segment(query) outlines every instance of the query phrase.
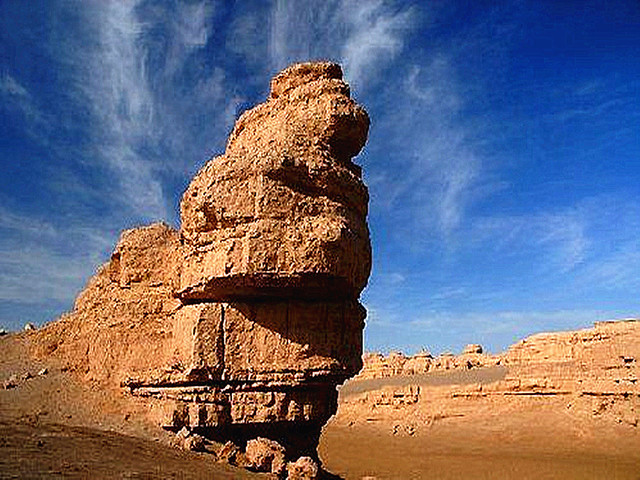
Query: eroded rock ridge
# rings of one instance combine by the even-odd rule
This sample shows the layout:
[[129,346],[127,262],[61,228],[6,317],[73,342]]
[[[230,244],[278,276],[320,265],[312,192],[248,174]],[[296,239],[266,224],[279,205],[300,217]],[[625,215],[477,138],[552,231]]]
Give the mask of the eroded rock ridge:
[[419,410],[426,421],[437,416],[476,415],[484,410],[501,415],[503,411],[543,407],[550,411],[573,416],[581,421],[603,420],[637,429],[640,424],[640,389],[638,360],[640,356],[640,318],[627,320],[598,322],[591,328],[575,331],[535,334],[513,345],[506,352],[495,355],[484,353],[479,345],[468,345],[461,355],[445,354],[434,357],[427,352],[407,357],[395,351],[387,356],[372,353],[364,355],[364,367],[358,376],[343,389],[343,401],[338,420],[350,422],[363,418],[371,420],[373,414],[384,417],[385,411],[399,421],[407,421]]
[[125,391],[145,401],[151,416],[165,427],[197,429],[215,438],[243,441],[260,436],[280,441],[290,456],[315,455],[320,428],[335,411],[337,403],[336,386],[360,370],[365,312],[358,299],[371,271],[371,251],[367,223],[368,193],[359,167],[351,161],[366,142],[369,124],[367,113],[352,100],[339,66],[332,63],[295,64],[273,78],[268,100],[243,114],[237,121],[223,155],[209,161],[195,177],[182,197],[180,231],[160,223],[124,232],[112,256],[77,299],[74,311],[41,331],[49,340],[43,353],[60,355],[94,381],[121,386]]

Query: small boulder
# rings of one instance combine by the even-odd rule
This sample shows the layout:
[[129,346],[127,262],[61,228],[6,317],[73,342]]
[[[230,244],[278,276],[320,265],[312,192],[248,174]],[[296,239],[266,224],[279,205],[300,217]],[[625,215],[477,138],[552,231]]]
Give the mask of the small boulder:
[[33,331],[37,329],[37,328],[33,323],[29,322],[24,325],[24,331]]
[[8,379],[3,382],[3,388],[7,390],[10,389],[15,388],[17,387],[19,383],[19,379],[18,375],[14,374],[8,378]]
[[192,432],[185,427],[184,427],[176,434],[180,445],[184,450],[196,451],[200,452],[205,450],[205,441],[203,437],[199,435]]
[[287,466],[287,471],[288,475],[287,480],[314,480],[318,478],[319,469],[317,463],[311,458],[307,456],[299,457],[296,462],[289,462]]
[[246,451],[247,464],[248,468],[261,472],[270,472],[279,475],[284,473],[286,467],[285,454],[285,449],[278,443],[272,440],[265,438],[259,437],[247,442]]
[[231,441],[227,441],[216,453],[217,458],[218,462],[231,464],[235,464],[238,457],[241,453],[240,448],[236,444]]

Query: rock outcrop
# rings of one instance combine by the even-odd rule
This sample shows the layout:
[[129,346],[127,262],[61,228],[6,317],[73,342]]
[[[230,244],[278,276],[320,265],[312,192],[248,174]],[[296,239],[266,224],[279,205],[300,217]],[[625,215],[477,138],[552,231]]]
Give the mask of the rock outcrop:
[[635,429],[640,425],[640,382],[638,378],[640,353],[640,320],[597,322],[593,328],[576,331],[537,334],[520,341],[503,353],[495,355],[481,353],[478,345],[468,346],[461,355],[441,355],[436,358],[425,352],[407,357],[395,351],[386,357],[379,354],[365,354],[363,371],[343,388],[337,422],[349,424],[356,422],[397,422],[417,428],[443,418],[453,418],[457,416],[510,415],[516,411],[528,411],[535,408],[546,409],[545,413],[574,416],[580,422],[602,421]]
[[[589,403],[622,404],[630,401],[640,408],[640,384],[638,379],[640,352],[640,320],[635,320],[597,322],[593,328],[570,332],[544,333],[531,336],[512,346],[506,353],[501,363],[508,368],[508,376],[495,388],[499,392],[512,392],[519,395],[577,395]],[[637,424],[640,419],[640,410],[630,422]]]
[[350,161],[360,151],[366,140],[369,122],[366,113],[349,98],[349,88],[341,79],[342,74],[338,64],[296,64],[272,79],[269,101],[242,114],[230,136],[225,154],[206,165],[196,176],[184,194],[181,204],[182,234],[186,253],[179,294],[183,299],[232,300],[256,297],[342,301],[357,298],[367,281],[371,264],[371,251],[366,223],[368,192],[361,180],[360,168]]
[[109,262],[98,272],[78,298],[72,313],[36,333],[35,353],[60,356],[68,366],[98,384],[114,386],[142,401],[151,418],[176,432],[185,427],[221,441],[232,439],[241,445],[258,436],[277,441],[286,448],[288,459],[306,455],[314,457],[321,427],[337,408],[336,386],[360,370],[365,312],[358,300],[371,269],[371,250],[367,225],[368,193],[359,167],[350,160],[364,147],[369,125],[367,113],[352,100],[339,66],[332,63],[307,63],[290,66],[273,79],[268,100],[240,116],[228,140],[225,154],[209,161],[195,177],[182,197],[180,231],[160,223],[124,232]]
[[435,357],[427,351],[422,351],[409,357],[400,352],[391,352],[386,356],[379,353],[367,353],[363,355],[363,368],[359,374],[357,379],[378,379],[404,375],[415,375],[433,372],[461,369],[463,370],[482,367],[486,367],[500,364],[502,357],[498,355],[492,355],[484,353],[481,345],[477,344],[466,345],[461,355],[455,355],[451,353],[443,353]]

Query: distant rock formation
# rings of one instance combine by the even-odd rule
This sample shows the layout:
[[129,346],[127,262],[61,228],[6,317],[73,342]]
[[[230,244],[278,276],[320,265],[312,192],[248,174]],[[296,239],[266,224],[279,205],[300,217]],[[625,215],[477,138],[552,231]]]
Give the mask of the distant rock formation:
[[459,369],[467,369],[497,365],[501,363],[501,357],[484,353],[481,344],[471,344],[466,346],[461,355],[455,355],[451,353],[443,353],[435,357],[427,351],[423,351],[409,357],[400,352],[391,352],[386,356],[379,353],[364,353],[363,358],[363,368],[357,378],[362,379],[374,379],[385,378],[402,375],[410,375],[423,374],[431,372]]
[[[604,401],[607,405],[630,399],[640,407],[640,385],[638,377],[640,370],[640,320],[596,322],[593,328],[575,331],[537,334],[522,340],[508,349],[501,362],[509,370],[506,379],[496,386],[496,391],[535,395],[570,394],[597,402]],[[640,409],[632,420],[636,425],[640,417]]]
[[[556,411],[592,418],[598,417],[635,428],[640,424],[640,320],[622,320],[596,323],[593,328],[575,331],[536,334],[515,344],[504,353],[493,355],[480,353],[480,345],[467,346],[461,355],[446,354],[434,357],[426,352],[407,357],[396,351],[385,357],[379,354],[364,354],[364,370],[345,387],[344,392],[366,392],[342,400],[338,418],[338,422],[349,423],[361,418],[385,418],[385,407],[397,418],[415,419],[416,409],[428,420],[430,415],[455,415],[459,412],[481,411],[485,407],[494,412],[545,405]],[[483,377],[481,367],[494,367],[483,369],[491,375]],[[427,377],[426,373],[437,375]],[[502,373],[496,376],[497,369]]]
[[367,113],[352,100],[339,66],[332,63],[305,63],[291,66],[272,79],[269,100],[242,114],[229,138],[225,154],[209,161],[193,180],[182,197],[180,232],[160,223],[124,232],[110,260],[81,292],[71,313],[38,332],[37,353],[58,355],[92,381],[115,386],[144,401],[152,419],[175,431],[187,427],[221,440],[230,439],[242,443],[260,436],[281,442],[290,458],[308,454],[315,458],[320,429],[337,408],[336,386],[360,370],[365,310],[357,300],[371,272],[371,249],[367,225],[368,193],[359,167],[350,161],[366,142],[369,124]]

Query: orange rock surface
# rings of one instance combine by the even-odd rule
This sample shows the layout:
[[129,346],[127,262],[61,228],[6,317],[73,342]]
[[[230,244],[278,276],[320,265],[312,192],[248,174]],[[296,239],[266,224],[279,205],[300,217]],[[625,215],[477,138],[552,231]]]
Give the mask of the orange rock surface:
[[356,298],[366,284],[371,269],[371,249],[366,221],[368,198],[359,167],[351,162],[351,157],[358,153],[366,141],[369,120],[365,111],[349,98],[349,87],[342,80],[339,66],[329,63],[293,65],[272,80],[272,92],[268,101],[242,114],[230,136],[225,154],[210,161],[195,177],[184,194],[181,205],[182,233],[185,257],[181,275],[179,296],[184,299],[227,299],[253,297],[305,298],[323,300]]
[[186,426],[221,440],[245,441],[260,436],[280,441],[292,459],[302,454],[314,456],[320,429],[337,407],[336,385],[360,371],[365,310],[357,300],[371,270],[371,249],[366,221],[368,196],[359,167],[350,161],[366,142],[369,123],[368,114],[351,99],[339,66],[328,62],[292,65],[273,79],[268,101],[242,114],[229,139],[225,155],[211,159],[191,182],[182,199],[180,231],[160,223],[124,232],[108,263],[102,267],[76,301],[73,311],[35,334],[33,344],[35,354],[57,356],[86,379],[145,401],[148,418],[176,431]]
[[429,423],[429,415],[441,415],[445,412],[465,411],[465,415],[486,410],[498,415],[517,409],[545,405],[562,414],[569,412],[585,420],[596,416],[636,429],[640,423],[640,383],[638,379],[640,356],[640,320],[597,322],[593,328],[576,331],[536,334],[515,344],[504,353],[496,355],[478,353],[479,346],[467,347],[462,355],[447,354],[435,357],[423,352],[410,358],[396,352],[386,357],[379,354],[365,354],[364,367],[360,374],[344,387],[338,421],[350,423],[374,413],[382,418],[409,419],[425,415],[424,422]]

